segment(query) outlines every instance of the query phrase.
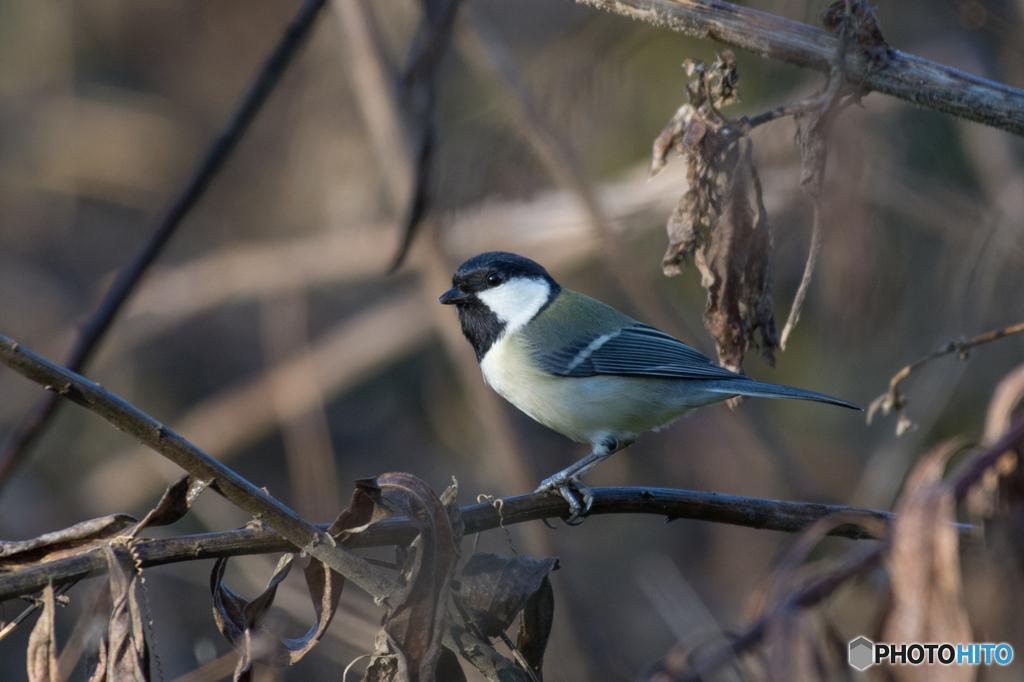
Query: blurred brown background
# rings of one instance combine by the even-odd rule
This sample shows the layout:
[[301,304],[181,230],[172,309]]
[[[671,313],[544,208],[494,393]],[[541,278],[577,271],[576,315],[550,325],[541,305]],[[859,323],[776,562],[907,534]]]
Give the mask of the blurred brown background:
[[[358,479],[395,469],[412,472],[440,491],[456,476],[462,501],[524,493],[587,451],[517,413],[486,390],[452,311],[435,303],[455,265],[480,251],[505,248],[541,261],[560,282],[644,318],[617,278],[577,196],[558,187],[529,142],[507,93],[474,52],[472,28],[460,23],[441,69],[434,216],[397,275],[383,276],[396,247],[398,207],[389,189],[387,161],[373,144],[357,98],[341,13],[329,7],[246,137],[129,304],[86,374],[189,438],[315,522],[331,521]],[[0,332],[51,358],[61,359],[111,280],[149,236],[149,224],[228,116],[300,3],[244,1],[9,0],[0,5]],[[831,137],[824,252],[799,326],[773,371],[750,353],[745,368],[755,378],[826,392],[867,406],[899,368],[947,341],[1024,320],[1024,170],[1018,138],[873,93],[841,116]],[[676,159],[652,182],[644,180],[651,142],[684,99],[684,58],[713,59],[717,46],[560,0],[470,0],[465,5],[507,48],[547,123],[574,150],[606,214],[639,268],[631,275],[659,289],[685,339],[713,356],[713,343],[700,322],[705,298],[695,267],[671,281],[660,274],[665,220],[684,186],[684,164]],[[587,479],[591,485],[652,485],[889,509],[907,469],[927,446],[954,433],[978,434],[993,384],[1024,356],[1019,335],[976,350],[969,363],[946,357],[906,381],[909,414],[921,427],[897,440],[892,417],[867,427],[859,415],[817,404],[750,400],[736,411],[712,406],[608,460]],[[556,632],[545,665],[549,680],[631,679],[681,639],[701,642],[740,625],[748,596],[792,538],[783,534],[653,517],[617,516],[550,531],[535,523],[481,537],[481,550],[558,556]],[[111,512],[145,513],[177,471],[81,409],[65,407],[0,498],[0,538],[21,540]],[[889,43],[897,49],[1017,87],[1024,87],[1023,2],[884,2],[876,9]],[[155,654],[166,681],[230,651],[211,618],[207,561],[147,570]],[[752,133],[776,247],[776,317],[781,327],[800,278],[810,237],[811,205],[801,192],[792,121],[782,119]],[[371,648],[379,612],[352,587],[325,641],[301,663],[266,679],[339,679],[342,666]],[[738,52],[742,103],[727,110],[730,116],[758,113],[810,93],[823,77]],[[401,63],[419,19],[416,2],[381,0],[372,11],[393,57]],[[42,391],[5,370],[0,373],[0,438],[8,435]],[[870,634],[878,606],[854,585],[833,598],[843,636]],[[173,533],[233,528],[247,522],[243,513],[208,494]],[[298,578],[277,599],[285,632],[303,633],[313,615]],[[255,594],[272,571],[271,557],[233,559],[228,577],[238,591]],[[27,627],[0,644],[0,679],[23,680]],[[763,0],[749,6],[815,25],[825,2]],[[66,637],[80,607],[81,585],[58,623],[58,639]],[[8,602],[1,617],[11,619],[21,606]]]

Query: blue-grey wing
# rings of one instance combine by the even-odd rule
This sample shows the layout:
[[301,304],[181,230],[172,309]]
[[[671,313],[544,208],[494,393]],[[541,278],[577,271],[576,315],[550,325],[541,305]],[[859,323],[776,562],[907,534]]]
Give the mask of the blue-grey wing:
[[552,352],[538,352],[536,357],[540,365],[551,374],[569,377],[585,377],[605,375],[703,379],[737,379],[739,375],[716,365],[706,356],[669,335],[643,324],[629,327]]

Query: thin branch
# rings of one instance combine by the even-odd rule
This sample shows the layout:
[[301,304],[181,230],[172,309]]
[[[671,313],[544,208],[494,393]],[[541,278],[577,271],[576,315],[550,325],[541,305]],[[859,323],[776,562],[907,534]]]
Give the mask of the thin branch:
[[[660,488],[592,488],[595,498],[590,515],[621,514],[646,514],[663,516],[670,520],[681,519],[700,520],[775,531],[800,532],[822,518],[840,513],[869,515],[888,525],[893,519],[893,513],[833,505],[773,500]],[[289,551],[291,544],[272,529],[243,529],[136,542],[131,549],[143,568],[187,561],[253,554]],[[530,494],[503,499],[500,511],[490,502],[463,507],[460,512],[468,535],[521,523],[549,518],[562,518],[569,514],[568,504],[560,497],[546,494]],[[97,549],[25,567],[0,576],[0,601],[39,590],[51,579],[57,584],[104,573],[108,565],[102,551]],[[406,545],[416,537],[415,527],[405,517],[382,521],[347,541],[344,546],[352,548]],[[833,529],[832,535],[854,539],[871,538],[858,526],[847,525]],[[957,524],[961,534],[966,535],[975,530],[969,524]]]
[[[682,32],[701,39],[711,39],[779,61],[828,73],[839,38],[815,27],[717,0],[576,0],[579,2]],[[866,90],[880,92],[923,106],[1024,136],[1024,91],[974,76],[894,50],[885,66],[873,68],[855,49],[845,54],[845,72],[848,79],[863,86]]]
[[397,586],[396,582],[367,563],[360,557],[337,545],[332,538],[260,489],[148,415],[92,382],[31,352],[4,336],[0,335],[0,362],[59,395],[98,414],[114,426],[137,439],[201,480],[207,481],[229,501],[277,531],[294,546],[320,560],[379,600],[386,600]]
[[[84,326],[64,365],[76,373],[82,370],[133,290],[233,151],[303,42],[325,0],[305,0],[229,121],[211,145],[191,176],[155,223],[153,235],[131,262],[120,272],[96,311]],[[7,483],[53,415],[59,403],[55,394],[41,399],[12,434],[0,456],[0,490]]]
[[949,341],[928,355],[902,368],[890,380],[888,390],[871,402],[866,414],[867,424],[871,423],[876,413],[880,410],[883,416],[895,411],[899,419],[897,426],[897,435],[916,427],[904,412],[906,401],[905,397],[898,389],[899,384],[914,371],[934,359],[955,353],[966,361],[969,349],[1012,335],[1024,332],[1024,321],[1001,329],[990,331],[967,340]]
[[803,275],[791,306],[789,316],[780,337],[780,349],[785,350],[789,336],[799,320],[802,309],[820,253],[822,244],[821,235],[821,207],[819,198],[815,197],[813,203],[813,222],[811,243]]
[[[29,616],[43,606],[43,601],[37,598],[15,618],[9,622],[5,623],[0,630],[0,641],[5,638],[12,632]],[[59,598],[74,586],[77,581],[71,581],[61,585],[55,589],[54,594],[55,598]]]
[[414,173],[412,191],[402,222],[400,245],[387,273],[392,274],[401,266],[423,221],[432,207],[431,177],[434,170],[437,145],[437,129],[436,120],[441,58],[448,46],[461,0],[446,0],[442,7],[433,2],[425,2],[418,43],[410,53],[409,62],[402,79],[403,90],[399,99],[405,106],[410,120],[408,140],[411,144]]
[[[837,569],[817,578],[789,599],[764,616],[728,645],[708,656],[697,660],[685,671],[687,675],[680,678],[684,682],[698,682],[706,675],[761,641],[771,618],[776,614],[807,608],[818,604],[851,579],[880,563],[889,548],[889,540],[887,539],[877,547],[867,552],[858,553],[844,561]],[[1021,415],[999,440],[977,455],[965,471],[959,474],[953,484],[954,495],[957,501],[963,500],[969,490],[1006,451],[1018,448],[1024,441],[1024,415]]]
[[395,68],[386,57],[379,32],[369,8],[360,0],[333,0],[332,5],[343,33],[342,48],[345,52],[344,67],[348,72],[353,90],[375,152],[375,162],[379,164],[389,192],[392,206],[398,211],[405,208],[412,191],[414,166],[399,108],[394,103],[395,89],[394,84],[398,76]]

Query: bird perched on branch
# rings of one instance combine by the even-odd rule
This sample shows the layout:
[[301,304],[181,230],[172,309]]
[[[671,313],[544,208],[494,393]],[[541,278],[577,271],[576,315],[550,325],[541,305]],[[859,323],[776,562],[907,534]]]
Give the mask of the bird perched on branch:
[[604,458],[632,444],[640,434],[667,426],[694,408],[716,403],[738,395],[818,401],[860,410],[856,405],[822,394],[786,386],[758,382],[719,366],[693,348],[590,297],[560,286],[538,262],[510,253],[489,251],[464,262],[453,276],[453,287],[439,297],[440,304],[455,305],[464,334],[473,346],[486,383],[530,417],[577,442],[591,443],[591,454],[544,481],[536,491],[558,491],[570,505],[570,522],[589,511],[594,496],[580,479]]

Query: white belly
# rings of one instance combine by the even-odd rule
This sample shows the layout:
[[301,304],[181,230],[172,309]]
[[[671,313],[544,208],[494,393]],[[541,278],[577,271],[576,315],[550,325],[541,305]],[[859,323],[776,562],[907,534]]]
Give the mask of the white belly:
[[555,377],[531,366],[527,360],[529,356],[517,334],[496,341],[480,364],[485,381],[501,395],[534,419],[578,442],[597,443],[612,435],[621,440],[631,441],[644,432],[667,425],[694,407],[722,400],[729,396],[700,391],[696,382],[668,379],[608,376],[582,377]]

